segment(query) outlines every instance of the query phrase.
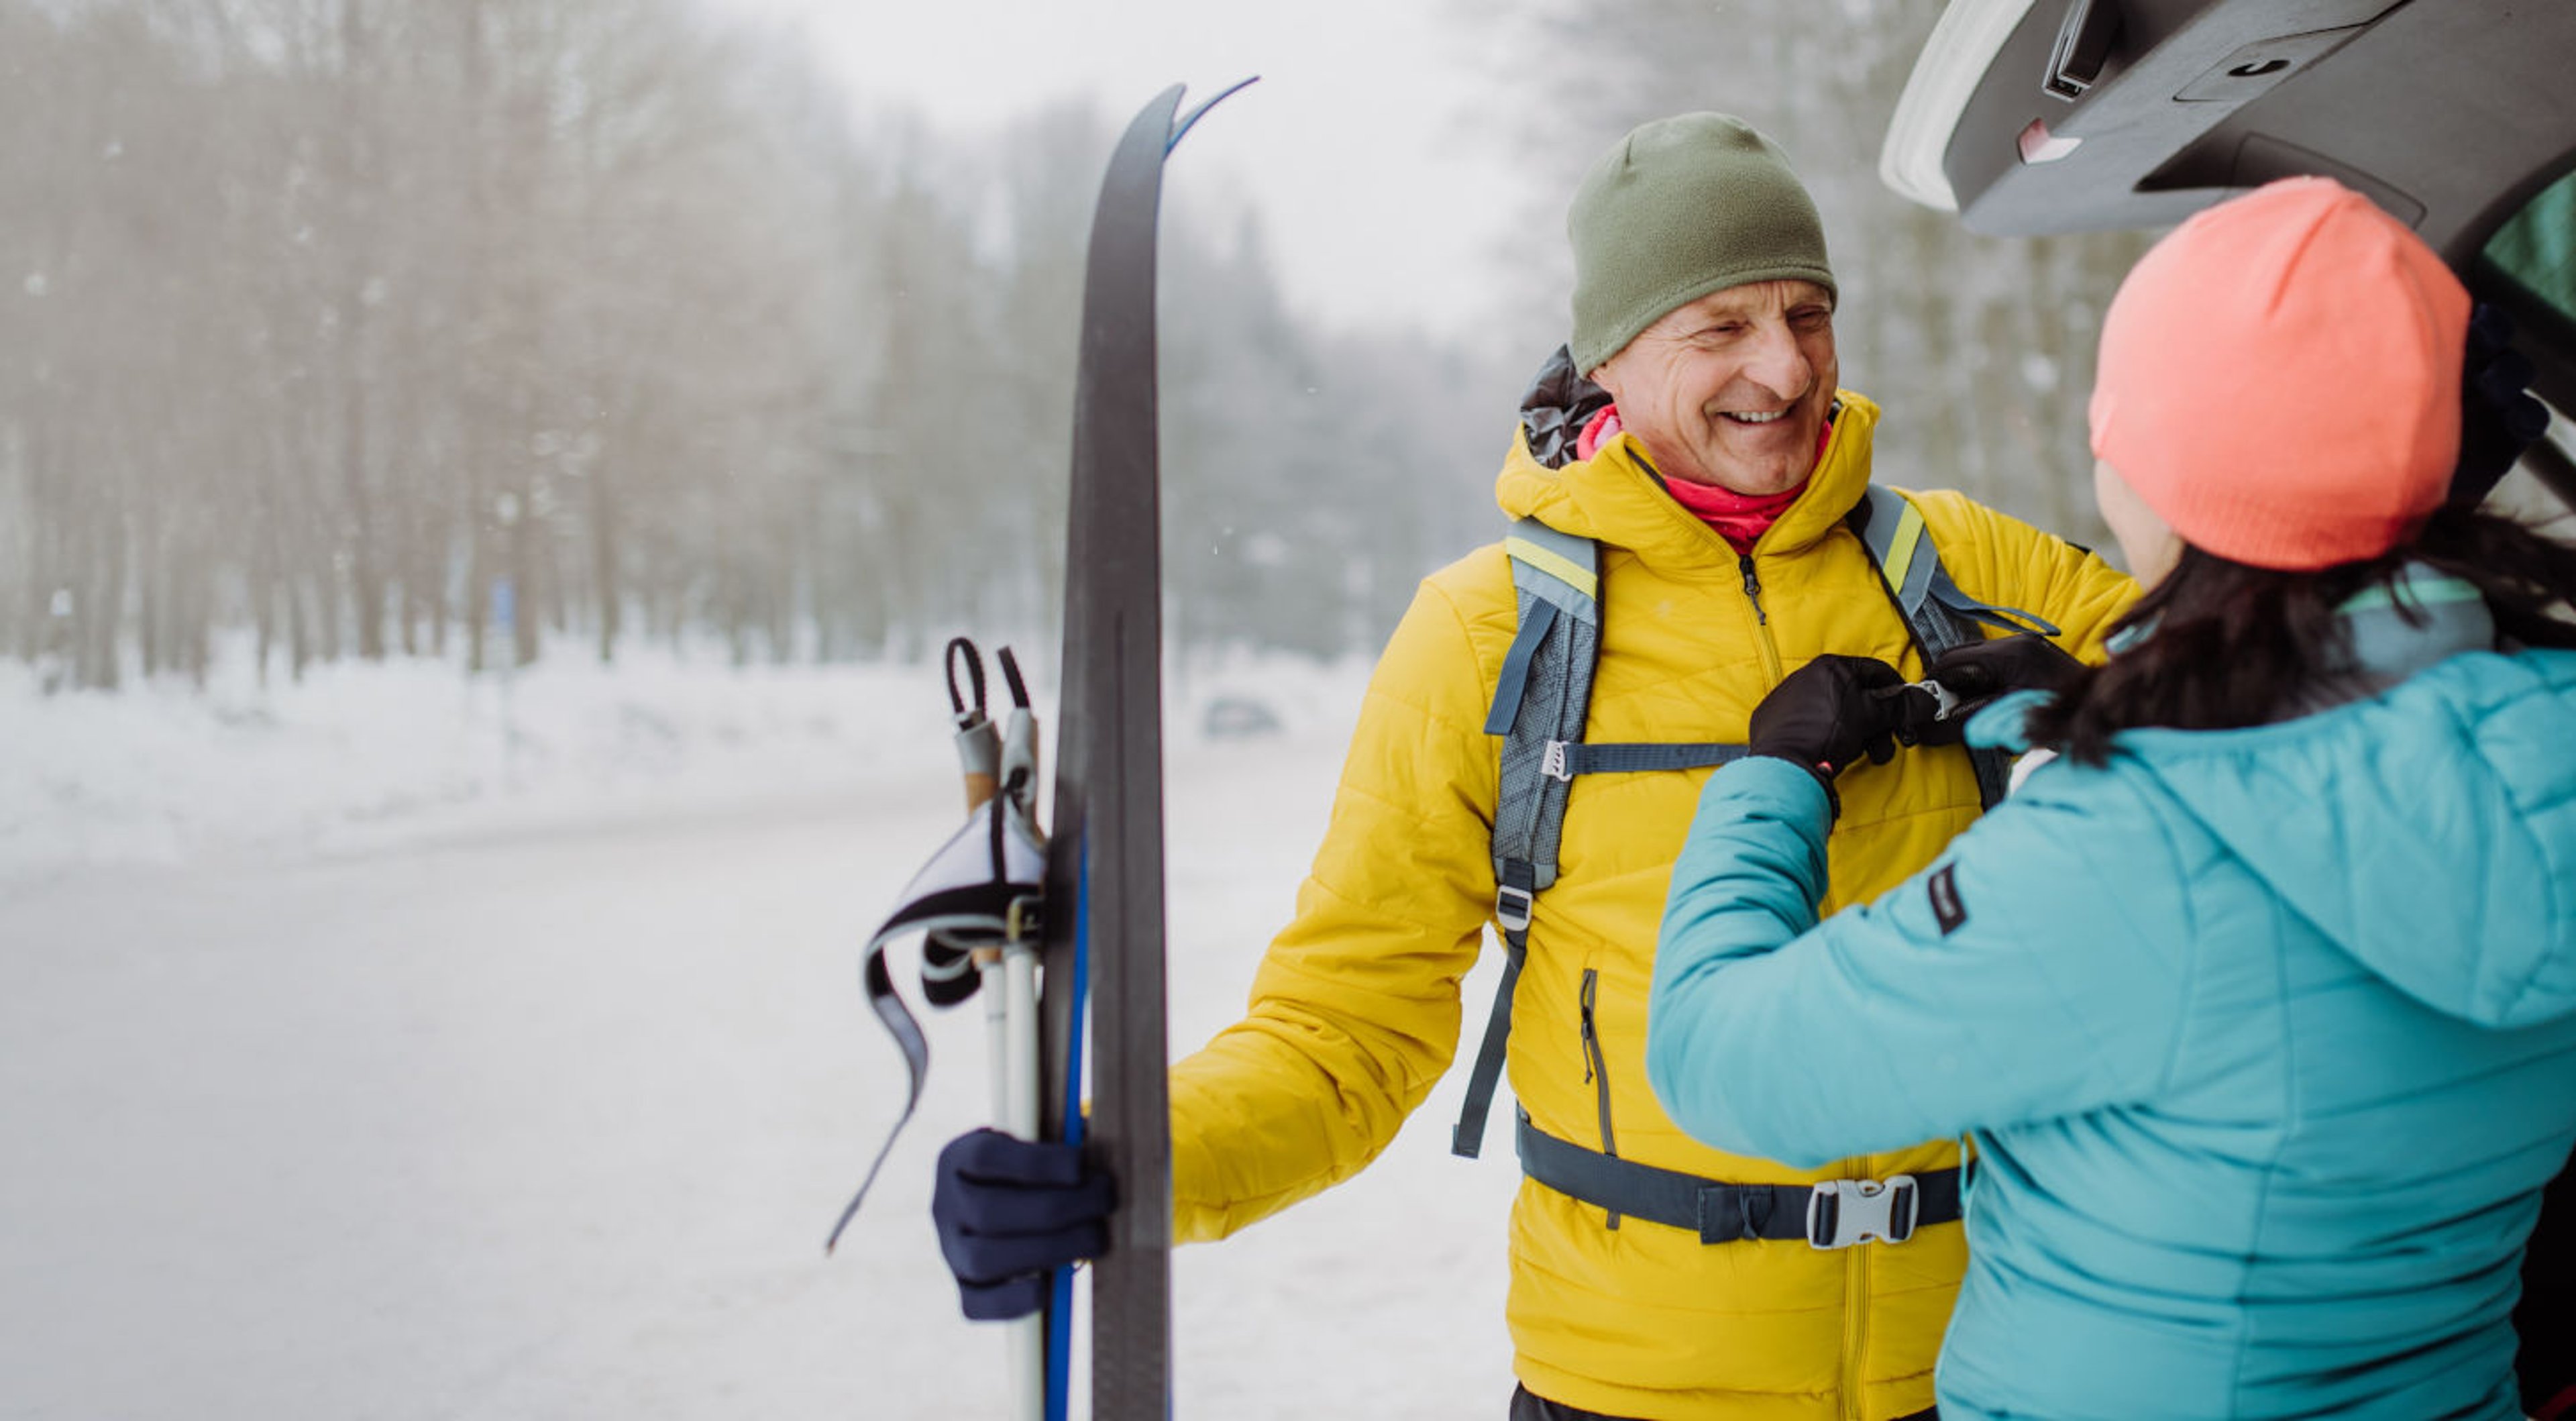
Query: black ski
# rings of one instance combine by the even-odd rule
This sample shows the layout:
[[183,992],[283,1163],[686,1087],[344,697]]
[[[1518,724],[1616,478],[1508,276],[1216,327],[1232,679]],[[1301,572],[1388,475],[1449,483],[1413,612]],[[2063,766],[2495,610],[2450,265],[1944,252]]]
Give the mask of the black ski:
[[[1082,983],[1090,986],[1090,1053],[1095,1071],[1085,1149],[1120,1185],[1107,1252],[1091,1267],[1092,1413],[1096,1421],[1166,1421],[1170,1410],[1170,1199],[1164,938],[1156,320],[1156,231],[1164,156],[1210,104],[1176,120],[1182,89],[1175,85],[1143,107],[1110,159],[1095,213],[1086,271],[1073,432],[1058,755],[1047,870],[1041,1037],[1043,1133],[1049,1138],[1082,1138]],[[1050,1415],[1061,1415],[1070,1286],[1060,1280],[1050,1323]]]

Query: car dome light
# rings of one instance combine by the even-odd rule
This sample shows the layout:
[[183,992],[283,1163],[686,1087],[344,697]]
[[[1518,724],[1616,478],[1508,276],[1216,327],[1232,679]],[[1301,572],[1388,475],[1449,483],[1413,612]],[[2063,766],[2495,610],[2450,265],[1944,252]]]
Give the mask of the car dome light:
[[2026,165],[2050,163],[2064,158],[2074,152],[2083,141],[2080,137],[2051,135],[2044,119],[2034,119],[2018,134],[2017,147],[2020,159]]

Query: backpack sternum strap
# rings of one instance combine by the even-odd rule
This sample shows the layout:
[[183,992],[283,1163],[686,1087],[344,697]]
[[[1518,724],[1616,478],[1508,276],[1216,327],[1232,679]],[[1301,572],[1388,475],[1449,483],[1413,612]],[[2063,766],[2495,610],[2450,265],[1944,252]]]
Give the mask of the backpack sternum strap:
[[1591,744],[1558,740],[1549,744],[1542,763],[1543,773],[1564,781],[1583,774],[1634,773],[1714,767],[1741,758],[1749,748],[1740,744],[1696,743],[1621,743]]

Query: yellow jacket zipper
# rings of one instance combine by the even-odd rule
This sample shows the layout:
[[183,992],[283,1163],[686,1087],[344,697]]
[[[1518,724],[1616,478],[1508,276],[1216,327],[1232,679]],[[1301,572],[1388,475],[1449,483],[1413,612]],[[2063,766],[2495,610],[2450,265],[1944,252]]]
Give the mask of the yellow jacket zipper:
[[[1598,968],[1587,968],[1583,976],[1580,995],[1580,1029],[1586,1060],[1586,1082],[1595,1084],[1602,1153],[1612,1158],[1617,1158],[1609,1084],[1606,1075],[1606,1065],[1598,1035],[1595,1014]],[[1606,1215],[1605,1226],[1614,1230],[1620,1227],[1622,1216],[1613,1210]]]
[[1756,640],[1761,653],[1769,684],[1776,685],[1783,677],[1781,660],[1767,622],[1767,614],[1761,602],[1761,587],[1756,570],[1754,555],[1748,552],[1739,555],[1739,566],[1742,576],[1742,585],[1756,619]]
[[[1840,1390],[1843,1421],[1867,1421],[1865,1406],[1866,1383],[1864,1371],[1870,1300],[1871,1252],[1879,1245],[1864,1243],[1848,1247],[1845,1317],[1845,1339]],[[1860,1178],[1877,1178],[1873,1161],[1864,1158]]]

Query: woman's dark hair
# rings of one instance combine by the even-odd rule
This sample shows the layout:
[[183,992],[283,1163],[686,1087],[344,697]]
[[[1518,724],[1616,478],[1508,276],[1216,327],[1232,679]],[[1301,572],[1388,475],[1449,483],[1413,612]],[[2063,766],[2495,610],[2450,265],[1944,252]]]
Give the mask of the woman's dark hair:
[[2229,729],[2265,724],[2293,715],[2350,678],[2350,639],[2336,609],[2373,586],[2391,589],[2406,564],[2421,563],[2474,585],[2482,593],[2501,635],[2526,646],[2576,647],[2576,624],[2565,619],[2576,596],[2576,549],[2503,516],[2447,507],[2431,517],[2416,540],[2379,557],[2305,573],[2251,567],[2186,545],[2176,566],[2114,625],[2113,634],[2152,626],[2154,634],[2099,668],[2090,668],[2026,720],[2034,744],[2055,745],[2078,762],[2099,765],[2107,759],[2112,735],[2130,728]]

